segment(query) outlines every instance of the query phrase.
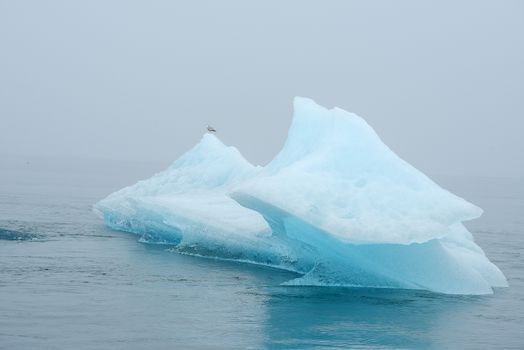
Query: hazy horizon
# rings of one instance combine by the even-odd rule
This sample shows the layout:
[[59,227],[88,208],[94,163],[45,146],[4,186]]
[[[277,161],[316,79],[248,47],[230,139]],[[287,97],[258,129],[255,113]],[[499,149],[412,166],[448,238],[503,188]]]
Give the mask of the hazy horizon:
[[266,2],[260,3],[197,1],[181,4],[162,0],[145,3],[136,1],[88,2],[48,1],[0,2],[0,126],[3,132],[0,141],[0,155],[150,161],[169,164],[199,141],[208,122],[218,130],[218,136],[225,144],[235,146],[252,164],[266,164],[282,148],[292,117],[293,96],[309,97],[328,108],[336,106],[360,115],[372,126],[387,145],[412,165],[429,174],[523,177],[524,123],[524,3],[517,1],[478,1],[423,3],[415,1],[327,2]]

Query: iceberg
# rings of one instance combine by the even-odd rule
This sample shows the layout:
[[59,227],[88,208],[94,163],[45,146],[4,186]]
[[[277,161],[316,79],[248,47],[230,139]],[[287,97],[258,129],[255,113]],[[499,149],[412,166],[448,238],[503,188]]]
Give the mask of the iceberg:
[[235,147],[227,147],[212,134],[205,134],[200,142],[164,171],[134,185],[113,193],[95,205],[95,210],[102,215],[107,227],[140,235],[142,241],[172,245],[177,252],[261,264],[296,272],[302,275],[284,284],[289,285],[333,286],[419,289],[448,294],[490,294],[493,287],[508,286],[505,276],[487,257],[462,223],[481,216],[482,209],[443,189],[425,175],[400,158],[383,143],[375,132],[362,118],[338,108],[326,109],[309,99],[296,97],[294,103],[294,116],[285,145],[272,161],[264,167],[252,166]]

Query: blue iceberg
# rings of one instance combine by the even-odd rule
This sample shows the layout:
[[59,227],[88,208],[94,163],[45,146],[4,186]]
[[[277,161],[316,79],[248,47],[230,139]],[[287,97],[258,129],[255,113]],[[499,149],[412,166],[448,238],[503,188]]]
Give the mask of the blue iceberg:
[[301,277],[288,281],[286,285],[305,285],[419,289],[451,294],[492,294],[492,287],[508,286],[504,275],[486,256],[462,223],[482,215],[482,209],[443,189],[422,173],[401,159],[385,145],[371,127],[361,118],[338,108],[327,109],[306,98],[295,98],[294,115],[287,141],[278,155],[265,167],[255,167],[245,160],[236,148],[226,146],[211,134],[205,134],[200,142],[164,171],[134,185],[115,192],[95,205],[107,225],[114,229],[139,234],[142,241],[172,245],[180,253],[263,264],[300,273]]

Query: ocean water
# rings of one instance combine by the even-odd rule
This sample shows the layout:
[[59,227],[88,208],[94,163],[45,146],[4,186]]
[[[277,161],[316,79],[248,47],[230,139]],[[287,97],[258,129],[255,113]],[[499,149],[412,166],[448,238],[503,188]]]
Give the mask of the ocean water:
[[0,349],[367,349],[524,349],[524,180],[435,176],[437,182],[485,209],[484,217],[466,224],[491,260],[499,266],[509,280],[510,288],[497,288],[492,296],[451,296],[419,291],[335,288],[283,287],[280,283],[294,277],[291,273],[264,267],[179,255],[162,246],[139,243],[136,236],[107,229],[91,210],[91,205],[111,192],[161,170],[166,164],[42,158],[26,159],[4,157],[0,159]]

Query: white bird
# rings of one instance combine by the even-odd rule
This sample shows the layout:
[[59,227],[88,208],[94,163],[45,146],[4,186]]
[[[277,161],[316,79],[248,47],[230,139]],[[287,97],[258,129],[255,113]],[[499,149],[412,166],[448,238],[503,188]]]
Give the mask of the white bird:
[[208,132],[213,133],[211,132],[216,132],[216,131],[212,126],[208,125],[206,127]]

